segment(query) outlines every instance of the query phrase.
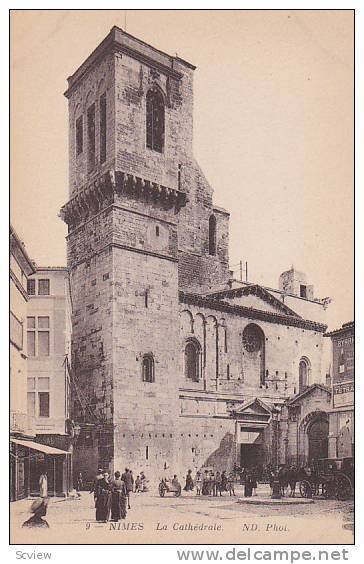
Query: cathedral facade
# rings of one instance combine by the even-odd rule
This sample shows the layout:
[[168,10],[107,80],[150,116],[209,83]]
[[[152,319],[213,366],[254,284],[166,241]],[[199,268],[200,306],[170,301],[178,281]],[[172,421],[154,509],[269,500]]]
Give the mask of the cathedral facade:
[[70,198],[60,212],[68,227],[68,263],[72,301],[72,418],[82,428],[74,450],[74,468],[92,478],[97,468],[144,470],[157,478],[167,466],[177,473],[213,466],[218,469],[274,463],[304,463],[327,450],[328,416],[330,392],[325,385],[325,368],[323,359],[325,302],[314,298],[313,288],[294,267],[281,275],[278,290],[234,280],[229,269],[229,213],[213,204],[213,191],[192,154],[194,66],[176,56],[170,56],[115,27],[68,80],[69,126]]

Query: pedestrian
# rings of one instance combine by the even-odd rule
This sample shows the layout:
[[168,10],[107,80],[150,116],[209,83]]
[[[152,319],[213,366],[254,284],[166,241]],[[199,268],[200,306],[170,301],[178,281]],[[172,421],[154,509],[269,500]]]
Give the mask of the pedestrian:
[[172,485],[174,492],[175,490],[175,496],[180,495],[181,491],[181,486],[178,479],[177,475],[174,475],[171,484]]
[[140,493],[141,491],[142,485],[141,480],[139,475],[137,475],[135,482],[135,493]]
[[215,481],[215,493],[216,497],[219,493],[220,497],[222,495],[221,491],[222,483],[221,479],[221,475],[219,471],[216,472]]
[[210,482],[209,477],[208,470],[205,470],[202,483],[202,495],[209,495],[209,486]]
[[275,479],[275,474],[273,470],[269,470],[269,479],[270,493],[272,496],[273,488],[273,483]]
[[184,488],[185,492],[192,491],[194,487],[194,485],[192,477],[192,470],[188,470],[188,472],[186,476],[186,480]]
[[114,480],[110,483],[111,495],[111,521],[117,522],[121,519],[125,519],[127,514],[126,507],[127,494],[127,490],[125,482],[121,479],[119,470],[114,473]]
[[252,495],[255,496],[258,494],[256,492],[257,488],[257,469],[255,468],[253,468],[251,475],[251,479]]
[[103,479],[103,473],[104,473],[102,468],[99,468],[96,476],[89,493],[94,493],[94,499],[96,503],[97,484],[98,485],[99,480]]
[[127,497],[128,505],[128,509],[131,509],[130,504],[130,495],[133,491],[134,485],[134,479],[131,468],[129,469],[127,473],[125,485],[126,487]]
[[147,483],[148,481],[144,473],[144,471],[141,471],[140,475],[141,485],[141,491],[143,492],[147,492],[148,490]]
[[83,477],[82,472],[79,472],[79,473],[76,480],[76,488],[79,493],[82,489],[83,491]]
[[202,478],[201,473],[199,470],[196,475],[195,484],[196,482],[196,495],[201,495],[202,482]]
[[42,498],[42,497],[33,501],[33,502],[30,508],[30,512],[34,514],[26,521],[22,524],[22,528],[23,527],[50,528],[47,521],[42,518],[46,515],[48,503],[48,498]]
[[245,482],[244,489],[244,497],[251,497],[252,495],[252,481],[251,477],[250,472],[246,472]]
[[108,472],[104,472],[103,477],[97,481],[95,492],[95,500],[96,516],[96,520],[100,522],[107,522],[109,517],[111,500],[111,493],[110,489],[109,476]]
[[215,496],[216,492],[215,491],[216,487],[215,476],[214,472],[211,471],[210,474],[209,494],[209,495],[214,496]]
[[48,496],[48,486],[47,475],[44,469],[42,469],[41,474],[39,480],[39,485],[40,497],[43,498],[47,498]]
[[232,472],[228,475],[227,480],[227,487],[229,491],[229,495],[232,496],[232,495],[235,496],[234,483],[235,478],[235,474]]
[[226,471],[224,470],[221,475],[221,492],[226,491],[228,491],[228,478],[226,474]]

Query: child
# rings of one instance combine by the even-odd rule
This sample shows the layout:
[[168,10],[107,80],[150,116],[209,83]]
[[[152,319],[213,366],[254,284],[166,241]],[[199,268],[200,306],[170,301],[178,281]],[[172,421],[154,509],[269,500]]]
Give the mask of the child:
[[141,491],[142,487],[142,483],[139,475],[137,475],[135,482],[135,493],[139,493]]
[[202,477],[200,472],[198,471],[196,475],[195,483],[196,485],[196,495],[201,495],[202,481]]

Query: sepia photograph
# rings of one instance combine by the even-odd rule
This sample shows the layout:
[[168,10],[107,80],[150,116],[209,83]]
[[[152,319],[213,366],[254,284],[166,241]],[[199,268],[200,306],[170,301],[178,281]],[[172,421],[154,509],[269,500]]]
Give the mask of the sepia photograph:
[[354,545],[354,341],[354,10],[262,10],[10,9],[10,384],[9,511],[11,544],[240,545]]

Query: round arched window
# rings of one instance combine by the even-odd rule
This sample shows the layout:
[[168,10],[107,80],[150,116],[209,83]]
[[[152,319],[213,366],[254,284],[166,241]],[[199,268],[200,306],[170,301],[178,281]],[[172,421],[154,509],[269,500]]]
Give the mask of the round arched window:
[[200,347],[198,342],[194,340],[191,340],[186,343],[185,350],[185,374],[186,378],[195,382],[198,382],[200,378]]
[[253,325],[249,325],[244,329],[243,336],[243,346],[247,352],[255,352],[259,351],[262,347],[262,332],[257,326]]
[[306,358],[302,358],[299,363],[299,392],[303,391],[308,387],[309,383],[309,362]]
[[153,383],[155,381],[154,368],[154,359],[152,354],[146,354],[143,356],[142,369],[142,380],[145,382]]

